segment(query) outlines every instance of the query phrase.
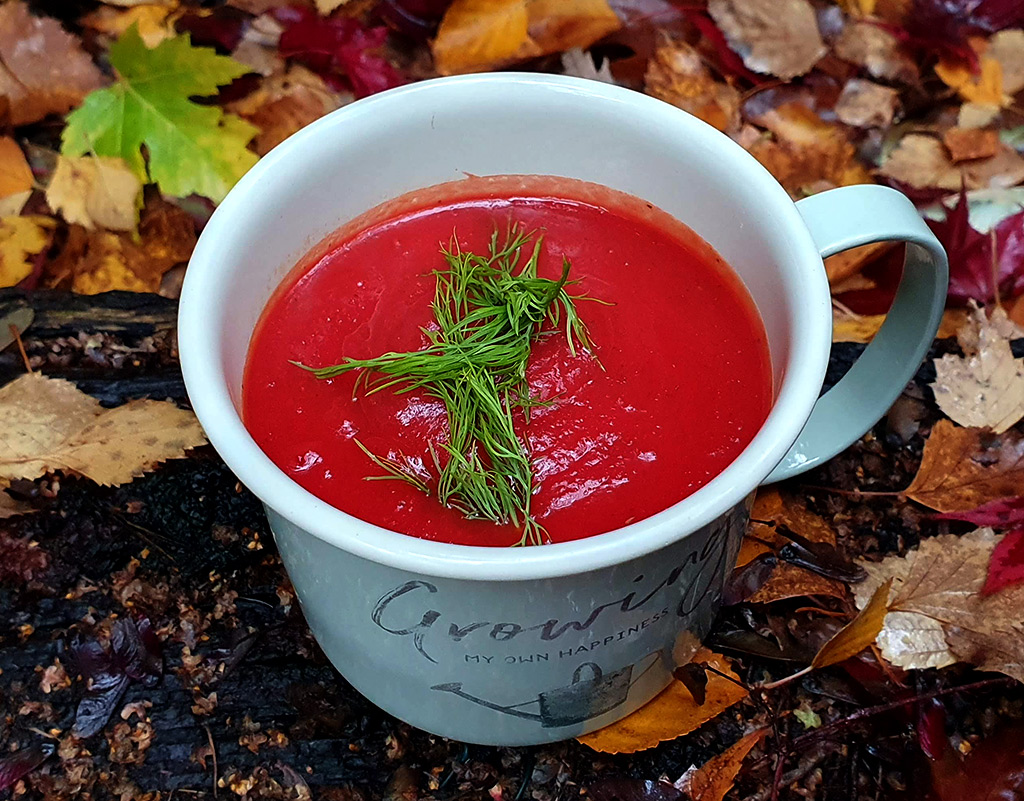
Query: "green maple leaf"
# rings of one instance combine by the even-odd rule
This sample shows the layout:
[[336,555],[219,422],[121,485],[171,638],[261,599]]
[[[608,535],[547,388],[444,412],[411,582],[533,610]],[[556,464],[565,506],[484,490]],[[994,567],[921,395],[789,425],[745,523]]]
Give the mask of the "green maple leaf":
[[[80,107],[68,115],[62,141],[63,156],[91,154],[123,158],[142,182],[155,181],[166,194],[182,197],[195,193],[219,202],[243,174],[256,162],[257,156],[245,147],[258,130],[242,119],[213,106],[200,106],[188,98],[215,95],[219,87],[248,72],[248,68],[208,48],[192,47],[188,34],[167,39],[151,50],[146,47],[134,24],[109,48],[109,59],[119,78],[113,86],[91,92]],[[141,149],[144,144],[148,152],[148,171]]]

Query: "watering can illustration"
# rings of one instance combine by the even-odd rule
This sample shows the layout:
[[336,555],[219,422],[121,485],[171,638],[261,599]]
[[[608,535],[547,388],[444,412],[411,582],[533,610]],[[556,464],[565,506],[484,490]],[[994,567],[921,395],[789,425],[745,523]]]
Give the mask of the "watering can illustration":
[[[540,722],[543,728],[553,728],[577,724],[610,711],[626,701],[630,688],[635,681],[632,677],[634,664],[605,675],[599,666],[592,662],[584,662],[575,669],[570,684],[540,693],[536,699],[505,706],[471,695],[463,690],[461,681],[432,686],[432,690],[450,693],[473,703],[516,717]],[[538,704],[538,712],[526,711],[521,708],[533,704]],[[643,675],[654,663],[653,661],[637,678]]]

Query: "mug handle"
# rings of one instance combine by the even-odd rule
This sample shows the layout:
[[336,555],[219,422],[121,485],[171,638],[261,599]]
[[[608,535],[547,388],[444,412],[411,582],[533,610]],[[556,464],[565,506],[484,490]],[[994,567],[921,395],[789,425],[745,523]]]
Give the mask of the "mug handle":
[[945,251],[908,198],[893,189],[876,185],[858,185],[834,189],[797,201],[796,206],[824,258],[850,248],[881,241],[900,240],[908,243],[902,278],[890,310],[880,330],[845,376],[818,401],[794,446],[764,482],[769,483],[796,476],[835,456],[866,433],[888,410],[916,372],[937,331],[944,308],[948,285],[948,261]]

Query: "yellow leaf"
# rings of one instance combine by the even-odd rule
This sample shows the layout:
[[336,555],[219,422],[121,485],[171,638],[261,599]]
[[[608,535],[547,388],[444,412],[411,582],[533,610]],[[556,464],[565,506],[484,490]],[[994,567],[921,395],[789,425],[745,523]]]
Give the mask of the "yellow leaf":
[[574,48],[586,49],[604,36],[618,29],[621,25],[619,19],[605,0],[527,0],[528,34],[544,54],[560,52]]
[[174,23],[179,14],[172,13],[174,9],[165,5],[154,3],[138,3],[122,11],[107,7],[101,7],[82,18],[82,22],[85,26],[113,37],[121,37],[131,26],[136,25],[140,36],[147,47],[153,48],[165,40],[176,35]]
[[888,600],[892,582],[891,578],[878,586],[869,601],[853,620],[845,626],[823,645],[812,661],[812,668],[822,668],[837,664],[858,654],[874,642],[882,628],[888,607]]
[[833,317],[833,342],[844,342],[867,343],[871,341],[877,333],[885,319],[886,315],[857,315],[851,316],[834,310]]
[[865,17],[873,15],[877,4],[877,0],[839,0],[840,7],[849,14],[861,17]]
[[[698,705],[682,683],[675,680],[661,693],[644,706],[625,718],[597,731],[577,738],[581,742],[598,751],[609,753],[632,753],[654,747],[660,742],[677,738],[696,729],[748,695],[747,691],[732,681],[709,672],[704,705]],[[727,675],[737,678],[728,659],[707,649],[701,649],[692,659],[696,662],[704,662]]]
[[455,0],[445,13],[432,47],[436,65],[442,75],[485,70],[509,63],[517,58],[539,53],[539,49],[528,36],[528,21],[527,0]]
[[980,72],[976,75],[965,62],[942,58],[935,67],[936,75],[946,84],[957,91],[964,100],[974,103],[999,107],[1009,106],[1013,99],[1006,95],[1003,87],[1002,68],[999,61],[987,56],[980,59]]
[[747,755],[767,734],[768,729],[758,729],[746,735],[721,754],[713,758],[685,780],[684,790],[688,793],[689,797],[698,801],[721,801],[732,787],[735,779]]
[[111,409],[103,409],[95,399],[81,392],[70,382],[28,373],[0,389],[0,479],[35,478],[53,470],[65,470],[83,475],[101,484],[115,485],[127,482],[164,460],[183,457],[185,450],[204,444],[206,439],[194,415],[168,402],[141,400]]
[[938,512],[967,511],[999,498],[1019,495],[1024,484],[1024,438],[1012,429],[1000,435],[978,428],[961,428],[946,420],[940,420],[933,428],[925,444],[920,469],[904,495]]
[[31,258],[45,249],[50,241],[50,234],[55,224],[52,219],[39,216],[17,217],[0,217],[0,288],[14,286],[32,273]]
[[114,234],[102,232],[91,239],[89,269],[84,269],[74,274],[72,281],[72,290],[79,294],[94,294],[117,290],[136,292],[146,292],[155,291],[159,284],[156,280],[145,281],[129,267],[123,241]]
[[85,156],[74,158],[60,156],[49,186],[46,191],[46,199],[51,209],[61,214],[67,222],[80,224],[89,229],[98,226],[114,230],[134,230],[138,222],[138,213],[141,206],[141,182],[121,158]]

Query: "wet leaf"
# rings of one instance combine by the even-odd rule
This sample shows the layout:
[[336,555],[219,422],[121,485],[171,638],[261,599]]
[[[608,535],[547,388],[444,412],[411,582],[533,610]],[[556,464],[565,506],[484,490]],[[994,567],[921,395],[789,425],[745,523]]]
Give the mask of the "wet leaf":
[[963,511],[958,511],[937,515],[938,519],[949,519],[960,520],[973,523],[978,526],[991,526],[996,527],[1009,526],[1024,522],[1024,496],[1017,496],[997,499],[981,505],[974,509]]
[[[109,57],[120,78],[113,87],[92,92],[80,107],[69,115],[62,139],[62,154],[72,158],[90,153],[123,159],[142,183],[156,182],[166,194],[184,197],[194,193],[219,201],[257,159],[245,146],[257,131],[248,123],[211,105],[200,106],[190,98],[208,96],[247,71],[244,66],[207,48],[192,48],[187,35],[165,40],[152,50],[146,47],[134,26],[109,48]],[[148,153],[148,167],[142,156],[143,145]]]
[[46,200],[51,209],[59,213],[70,223],[76,223],[90,229],[98,226],[113,230],[130,231],[136,229],[141,201],[142,186],[138,178],[120,158],[84,156],[79,158],[59,157],[57,167],[46,190]]
[[50,114],[63,114],[81,102],[86,95],[106,82],[101,72],[79,45],[78,41],[64,30],[56,19],[31,15],[25,3],[14,0],[0,4],[0,95],[8,98],[10,119],[15,126],[39,121]]
[[787,563],[780,563],[760,589],[746,600],[750,603],[770,603],[791,598],[818,596],[841,598],[847,597],[847,589],[845,583],[821,576],[802,567]]
[[774,487],[758,490],[751,516],[751,528],[743,542],[737,560],[737,566],[742,566],[759,554],[777,551],[790,540],[776,532],[776,526],[783,526],[811,541],[835,544],[835,533],[833,527],[825,520],[812,512],[797,498]]
[[54,470],[64,470],[83,475],[101,484],[121,484],[130,481],[164,460],[183,457],[186,450],[203,444],[206,440],[194,415],[168,402],[139,400],[111,409],[102,409],[95,399],[81,392],[68,381],[46,378],[38,374],[26,374],[0,389],[0,478],[34,478]]
[[51,218],[37,216],[19,217],[18,216],[0,218],[0,287],[14,286],[29,276],[33,271],[33,258],[39,254],[49,245],[54,222]]
[[714,80],[697,49],[682,41],[665,40],[657,49],[648,64],[645,80],[645,92],[689,112],[722,131],[738,130],[740,123],[739,109],[741,97],[739,91],[729,84]]
[[0,791],[13,787],[19,780],[34,770],[46,759],[54,753],[54,746],[50,743],[42,743],[23,748],[12,753],[8,753],[0,757]]
[[946,420],[940,420],[933,428],[924,448],[922,462],[917,474],[905,493],[910,498],[938,512],[954,512],[971,510],[990,501],[1017,494],[1024,480],[1024,439],[1012,430],[999,435],[974,428],[961,428]]
[[864,128],[885,128],[891,124],[899,102],[899,95],[898,91],[864,79],[853,78],[846,83],[835,107],[835,112],[838,119],[848,125]]
[[1024,527],[1018,527],[1008,532],[993,550],[989,564],[985,583],[981,590],[981,595],[991,595],[1011,587],[1016,587],[1024,582]]
[[1010,104],[1013,99],[1004,93],[1001,64],[991,57],[982,57],[977,69],[959,60],[943,59],[935,66],[935,73],[946,85],[956,90],[964,100],[981,105],[993,106],[997,108]]
[[867,603],[857,616],[832,637],[819,651],[812,662],[813,668],[824,668],[844,661],[856,655],[874,643],[882,627],[887,611],[887,603],[892,582],[890,578],[878,586]]
[[994,313],[1002,316],[1002,326],[995,320],[990,320],[982,308],[976,307],[966,326],[971,330],[959,337],[964,356],[949,354],[934,360],[937,379],[931,384],[938,407],[959,425],[991,429],[1000,435],[1024,416],[1024,360],[1014,359],[1008,334],[1016,333],[1000,308]]
[[943,142],[950,154],[951,158],[954,163],[982,158],[989,158],[995,155],[999,149],[999,137],[997,131],[978,128],[963,128],[955,127],[947,130],[943,135]]
[[741,55],[746,66],[755,72],[774,75],[785,80],[807,73],[826,52],[817,24],[813,8],[807,0],[709,0],[708,10],[734,50]]
[[[664,691],[643,707],[625,718],[595,732],[576,738],[581,742],[598,751],[609,753],[632,753],[654,747],[660,742],[677,738],[696,729],[748,695],[747,691],[728,679],[712,674],[707,683],[705,703],[698,705],[686,688],[680,682],[672,682]],[[704,662],[734,678],[738,678],[732,670],[729,659],[702,648],[694,657],[693,661]]]
[[706,691],[709,674],[702,663],[691,662],[676,668],[673,672],[674,678],[685,686],[690,693],[694,701],[699,705],[703,705],[706,700]]
[[791,643],[781,645],[777,642],[750,631],[735,630],[731,631],[713,632],[707,643],[721,650],[741,655],[751,655],[771,660],[804,664],[810,663],[814,653],[809,653],[801,646]]
[[784,526],[777,526],[777,533],[791,541],[779,551],[779,556],[782,560],[804,568],[825,577],[848,583],[854,583],[863,579],[864,575],[863,570],[856,565],[832,543],[816,542],[802,536]]
[[389,34],[384,26],[368,27],[359,20],[351,17],[320,18],[311,8],[288,7],[275,10],[274,17],[285,26],[279,41],[280,55],[305,65],[318,74],[336,91],[351,89],[358,98],[404,84],[405,79],[381,52]]
[[726,606],[734,605],[745,601],[760,590],[778,567],[778,559],[770,551],[758,555],[744,564],[735,568],[728,577],[723,588],[722,597],[722,604]]
[[968,662],[980,669],[1004,673],[1020,680],[1024,679],[1024,625],[1018,613],[1024,601],[1024,586],[1015,585],[991,595],[982,595],[994,549],[1005,539],[988,528],[981,528],[962,536],[942,535],[924,540],[918,548],[904,556],[891,556],[878,563],[864,563],[869,578],[855,589],[858,606],[864,609],[880,585],[891,579],[887,613],[877,643],[884,657],[893,664],[908,669],[945,666],[958,661]]
[[687,777],[684,788],[692,799],[699,801],[722,801],[731,788],[748,754],[768,733],[768,729],[759,729],[747,734],[721,754],[713,758],[699,769]]

